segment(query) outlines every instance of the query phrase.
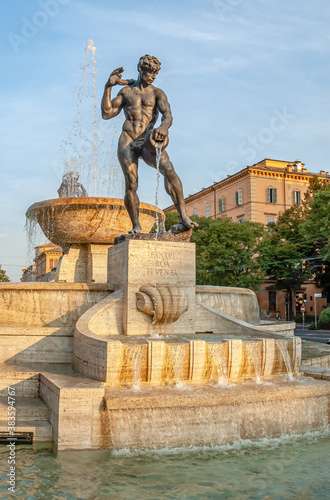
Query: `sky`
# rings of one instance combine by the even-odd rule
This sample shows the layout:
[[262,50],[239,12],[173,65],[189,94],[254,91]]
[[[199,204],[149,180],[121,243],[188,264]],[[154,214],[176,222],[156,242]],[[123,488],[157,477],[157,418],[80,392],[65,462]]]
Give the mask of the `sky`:
[[[122,175],[115,158],[116,144],[123,121],[123,114],[110,121],[101,120],[99,109],[105,83],[112,70],[123,65],[126,78],[135,78],[137,61],[146,53],[156,56],[162,62],[162,68],[154,84],[164,90],[170,102],[174,119],[169,135],[168,152],[183,183],[185,197],[266,157],[293,162],[299,158],[311,172],[329,171],[329,101],[330,3],[326,0],[193,0],[126,0],[122,2],[111,0],[13,0],[1,4],[2,74],[0,85],[1,112],[0,185],[0,263],[12,281],[19,281],[23,268],[32,263],[24,230],[26,209],[35,202],[55,198],[64,172],[79,159],[82,169],[81,180],[91,195],[92,175],[88,173],[93,163],[93,124],[94,102],[91,55],[84,52],[91,38],[96,48],[95,56],[98,148],[100,167],[98,194],[123,197]],[[155,203],[156,172],[141,162],[139,169],[139,195],[142,202]],[[160,206],[164,208],[173,204],[161,184],[158,196]],[[47,240],[40,234],[38,244]]]

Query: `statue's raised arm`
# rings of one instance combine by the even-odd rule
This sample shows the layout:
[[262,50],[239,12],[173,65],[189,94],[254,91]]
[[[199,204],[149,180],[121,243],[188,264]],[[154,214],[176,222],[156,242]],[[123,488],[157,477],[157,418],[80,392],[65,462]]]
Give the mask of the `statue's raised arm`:
[[102,114],[102,119],[110,119],[118,115],[122,109],[123,99],[121,93],[112,100],[111,99],[111,91],[112,87],[116,85],[120,85],[124,86],[133,84],[135,81],[134,79],[122,80],[122,74],[125,68],[121,67],[116,69],[111,73],[109,78],[106,83],[104,92],[101,104]]

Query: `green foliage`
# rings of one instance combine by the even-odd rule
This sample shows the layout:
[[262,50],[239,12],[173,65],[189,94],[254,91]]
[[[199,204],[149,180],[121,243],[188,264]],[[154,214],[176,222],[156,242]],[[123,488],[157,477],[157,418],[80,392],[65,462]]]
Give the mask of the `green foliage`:
[[326,262],[330,262],[330,185],[328,185],[326,189],[322,189],[315,194],[311,207],[307,221],[305,223],[303,228],[307,235],[309,241],[315,248],[318,253],[323,256]]
[[215,220],[210,218],[195,218],[200,228],[194,229],[191,241],[196,243],[196,280],[197,284],[220,286],[230,286],[245,287],[257,290],[265,277],[260,267],[258,249],[259,242],[266,232],[262,224],[247,221],[240,224],[232,222],[228,217],[221,217]]
[[166,215],[165,222],[165,228],[167,232],[169,230],[171,226],[178,224],[179,220],[178,215],[176,211],[172,212],[169,212],[164,215]]
[[263,240],[260,246],[260,251],[262,256],[261,261],[262,267],[269,278],[276,281],[276,287],[279,289],[285,289],[290,292],[300,288],[301,284],[312,276],[313,271],[310,265],[304,272],[302,269],[301,261],[311,254],[311,245],[301,233],[301,225],[305,218],[305,216],[297,206],[293,206],[280,215],[276,223],[273,223],[268,226],[268,234]]
[[315,239],[311,235],[311,226],[309,223],[313,210],[313,206],[318,197],[327,192],[328,188],[327,183],[316,178],[311,179],[307,192],[301,205],[294,205],[282,213],[278,218],[276,222],[268,225],[268,236],[263,240],[260,250],[262,257],[262,266],[269,278],[275,280],[277,289],[285,289],[290,293],[300,288],[301,284],[312,277],[315,271],[313,264],[307,262],[306,268],[303,272],[301,262],[306,258],[318,255],[318,251],[315,243]]
[[318,324],[320,328],[326,328],[324,329],[330,328],[330,307],[325,308],[327,309],[322,310],[322,312],[321,312],[318,320]]
[[1,264],[0,267],[0,282],[10,282],[10,280],[8,276],[7,276],[5,271],[1,268]]

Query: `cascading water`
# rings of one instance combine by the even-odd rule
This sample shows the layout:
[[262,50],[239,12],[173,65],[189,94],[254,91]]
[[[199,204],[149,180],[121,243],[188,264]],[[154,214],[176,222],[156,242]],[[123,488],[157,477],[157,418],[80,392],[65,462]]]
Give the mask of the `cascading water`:
[[260,349],[258,343],[252,342],[244,342],[244,345],[248,353],[249,357],[252,362],[254,369],[257,383],[261,383],[261,373],[262,369],[261,362],[261,354]]
[[184,344],[175,344],[173,345],[167,345],[166,347],[169,358],[169,362],[171,363],[172,367],[173,378],[177,387],[181,388],[184,384],[184,360],[186,352],[186,348]]
[[219,343],[220,344],[208,344],[208,352],[210,356],[211,360],[211,369],[213,373],[215,367],[216,377],[217,375],[216,382],[219,385],[226,385],[228,382],[227,363],[227,359],[226,352],[223,348],[223,344]]
[[126,354],[127,362],[130,368],[131,373],[131,377],[133,385],[132,387],[135,391],[140,389],[141,377],[142,352],[141,345],[127,345],[126,348]]
[[289,380],[293,380],[293,372],[291,359],[288,350],[286,341],[276,341],[276,344],[280,351],[284,362],[286,367],[287,373]]

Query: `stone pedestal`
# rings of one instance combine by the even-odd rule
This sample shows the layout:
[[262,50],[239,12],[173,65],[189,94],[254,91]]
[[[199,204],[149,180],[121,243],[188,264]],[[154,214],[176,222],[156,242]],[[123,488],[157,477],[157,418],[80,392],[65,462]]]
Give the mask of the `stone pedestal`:
[[112,244],[73,244],[65,250],[57,269],[55,279],[56,282],[100,283],[108,283],[108,278],[107,272],[108,266],[108,254],[109,250],[112,246]]
[[150,240],[149,241],[132,239],[120,243],[109,250],[109,268],[108,273],[110,282],[117,290],[122,289],[124,294],[123,307],[123,327],[125,335],[168,334],[190,334],[195,331],[195,244],[182,242],[178,243]]

